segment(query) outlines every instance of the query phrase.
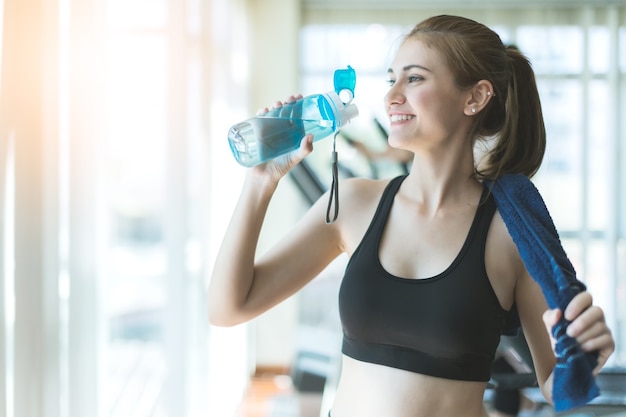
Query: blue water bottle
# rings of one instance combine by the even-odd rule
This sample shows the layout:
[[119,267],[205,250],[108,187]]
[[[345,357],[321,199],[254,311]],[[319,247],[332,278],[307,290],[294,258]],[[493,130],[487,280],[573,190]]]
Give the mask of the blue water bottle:
[[334,76],[334,91],[311,95],[268,112],[236,124],[229,129],[228,138],[231,151],[238,163],[246,167],[251,167],[262,163],[294,150],[298,148],[303,137],[308,134],[313,134],[313,142],[325,138],[336,132],[350,120],[358,115],[358,109],[352,101],[356,82],[355,72],[349,65],[348,68],[335,71]]

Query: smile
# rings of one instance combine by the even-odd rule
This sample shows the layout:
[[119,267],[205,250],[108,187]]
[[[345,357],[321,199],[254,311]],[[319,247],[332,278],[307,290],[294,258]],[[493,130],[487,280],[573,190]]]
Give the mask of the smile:
[[405,121],[410,120],[415,118],[415,116],[414,115],[402,114],[392,114],[394,115],[390,115],[390,120],[393,124],[393,122]]

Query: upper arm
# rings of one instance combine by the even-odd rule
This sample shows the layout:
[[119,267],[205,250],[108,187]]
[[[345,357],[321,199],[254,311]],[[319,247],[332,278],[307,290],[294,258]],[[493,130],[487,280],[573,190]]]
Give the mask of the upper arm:
[[342,181],[339,194],[339,215],[336,222],[326,224],[326,213],[329,195],[325,193],[308,211],[298,223],[281,240],[262,256],[255,261],[253,281],[245,303],[244,314],[247,318],[252,318],[274,306],[295,293],[316,277],[338,256],[344,252],[350,254],[359,243],[373,216],[385,182],[354,178]]
[[531,353],[538,381],[543,390],[544,394],[549,399],[549,390],[550,384],[545,384],[553,370],[555,361],[550,338],[543,321],[543,314],[548,308],[542,289],[528,273],[519,254],[517,247],[513,241],[500,215],[496,212],[491,226],[487,244],[487,260],[488,276],[499,278],[493,285],[503,307],[508,309],[512,303],[516,305],[527,343]]
[[292,295],[313,279],[334,259],[341,253],[341,235],[336,224],[325,224],[325,195],[317,201],[286,235],[264,254],[255,261],[253,282],[247,298],[246,305],[247,314],[253,317],[267,310]]
[[329,194],[325,193],[310,209],[291,231],[263,256],[255,262],[255,276],[248,298],[250,314],[258,314],[292,295],[317,276],[338,256],[345,251],[349,256],[359,243],[373,216],[386,181],[377,181],[361,178],[351,178],[341,182],[339,192],[339,216],[335,222],[327,224],[325,220]]

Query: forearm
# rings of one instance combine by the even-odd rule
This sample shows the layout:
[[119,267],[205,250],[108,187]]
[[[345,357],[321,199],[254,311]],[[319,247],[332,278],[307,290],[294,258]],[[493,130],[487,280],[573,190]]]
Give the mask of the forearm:
[[247,175],[241,194],[230,221],[216,259],[209,284],[209,318],[212,324],[223,326],[228,326],[237,324],[247,319],[241,315],[254,278],[254,267],[257,244],[263,222],[268,206],[277,184],[261,176]]

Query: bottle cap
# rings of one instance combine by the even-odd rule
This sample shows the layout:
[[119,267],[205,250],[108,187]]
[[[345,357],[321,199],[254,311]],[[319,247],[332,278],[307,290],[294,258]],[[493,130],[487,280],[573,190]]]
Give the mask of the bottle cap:
[[359,112],[356,104],[352,103],[349,103],[342,106],[344,107],[339,108],[339,113],[340,127],[345,125],[348,121],[358,116]]
[[335,119],[337,123],[337,127],[343,126],[350,120],[358,116],[359,112],[356,104],[352,103],[344,103],[338,94],[334,92],[329,92],[325,94],[330,103],[332,103],[335,113]]
[[[344,103],[348,103],[353,100],[356,81],[356,75],[354,69],[350,66],[348,66],[347,69],[339,69],[335,71],[334,76],[334,88],[336,93],[341,97]],[[346,98],[344,101],[344,97]]]

